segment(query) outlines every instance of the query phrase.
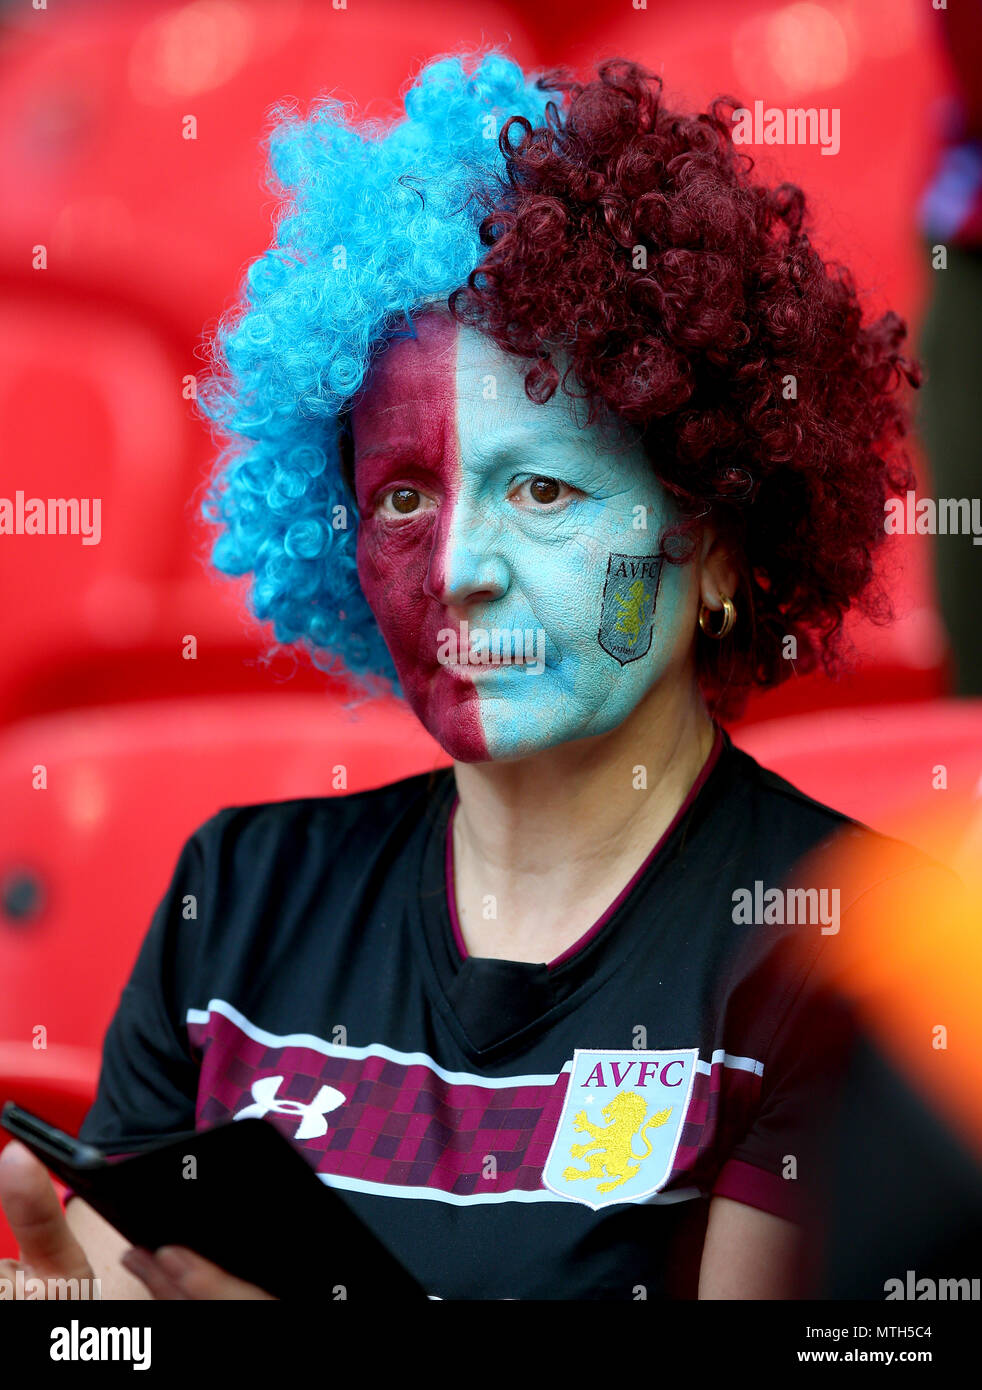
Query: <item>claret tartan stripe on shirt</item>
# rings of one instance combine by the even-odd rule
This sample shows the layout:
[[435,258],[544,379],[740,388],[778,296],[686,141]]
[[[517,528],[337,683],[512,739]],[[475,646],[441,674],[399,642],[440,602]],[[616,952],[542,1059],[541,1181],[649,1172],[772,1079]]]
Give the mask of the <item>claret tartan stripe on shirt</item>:
[[[211,1000],[207,1010],[188,1010],[188,1034],[201,1068],[196,1123],[203,1128],[257,1109],[256,1082],[268,1081],[258,1108],[300,1145],[324,1181],[347,1180],[384,1196],[390,1189],[432,1189],[431,1196],[499,1200],[510,1194],[540,1193],[542,1200],[565,1200],[542,1186],[542,1170],[560,1117],[569,1076],[569,1064],[554,1076],[487,1077],[447,1071],[422,1053],[405,1054],[377,1044],[360,1047],[337,1045],[309,1035],[275,1035],[257,1027],[225,1001]],[[750,1103],[760,1084],[762,1063],[718,1052],[711,1063],[699,1062],[675,1165],[663,1192],[697,1196],[711,1174],[706,1152],[720,1141],[716,1128],[721,1091],[731,1103],[739,1089]],[[487,1156],[494,1156],[494,1176],[487,1175]],[[323,1132],[297,1136],[304,1125]],[[332,1094],[318,1102],[324,1087]]]

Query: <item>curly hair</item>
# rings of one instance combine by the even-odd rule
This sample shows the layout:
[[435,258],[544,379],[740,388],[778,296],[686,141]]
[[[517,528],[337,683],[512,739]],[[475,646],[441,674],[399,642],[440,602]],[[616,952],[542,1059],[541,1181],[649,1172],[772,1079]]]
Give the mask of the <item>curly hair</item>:
[[[461,59],[442,59],[425,68],[406,97],[406,122],[356,133],[337,103],[324,99],[306,124],[288,113],[271,138],[272,166],[280,184],[295,190],[273,246],[247,273],[245,314],[221,329],[218,340],[229,372],[210,381],[205,412],[230,435],[205,512],[225,526],[212,558],[227,574],[253,571],[252,606],[284,642],[302,638],[329,661],[395,681],[390,659],[358,586],[352,530],[331,530],[331,507],[351,500],[340,471],[339,427],[380,344],[426,303],[443,299],[454,317],[528,364],[524,389],[534,403],[559,390],[586,402],[589,422],[609,413],[638,428],[653,470],[684,518],[664,552],[680,563],[689,557],[701,521],[710,516],[726,537],[739,574],[737,626],[723,643],[696,634],[698,676],[714,714],[735,714],[752,686],[768,687],[820,664],[832,671],[844,616],[854,604],[876,621],[888,617],[888,601],[871,583],[887,497],[913,485],[909,460],[897,446],[907,428],[900,386],[920,384],[920,369],[901,354],[907,327],[893,312],[865,325],[856,288],[846,268],[823,260],[805,234],[805,195],[790,183],[769,189],[752,178],[753,161],[732,144],[733,97],[719,97],[704,114],[682,114],[663,105],[660,78],[626,59],[604,61],[585,85],[560,68],[531,84],[512,62],[490,53],[470,75]],[[786,637],[797,639],[796,664],[784,659]],[[488,141],[487,115],[506,117]],[[344,249],[346,270],[332,265]]]

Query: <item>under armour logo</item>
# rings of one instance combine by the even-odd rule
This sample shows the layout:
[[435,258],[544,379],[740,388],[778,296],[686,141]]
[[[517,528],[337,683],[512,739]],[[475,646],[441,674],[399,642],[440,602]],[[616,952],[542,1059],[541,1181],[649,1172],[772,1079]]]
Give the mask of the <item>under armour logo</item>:
[[323,1085],[309,1104],[294,1100],[277,1098],[277,1093],[284,1080],[284,1076],[267,1076],[257,1080],[252,1084],[251,1091],[254,1103],[246,1107],[233,1116],[235,1120],[246,1118],[261,1118],[270,1113],[294,1115],[301,1117],[301,1122],[294,1135],[294,1139],[303,1140],[324,1135],[329,1128],[324,1116],[344,1103],[348,1097],[330,1085]]

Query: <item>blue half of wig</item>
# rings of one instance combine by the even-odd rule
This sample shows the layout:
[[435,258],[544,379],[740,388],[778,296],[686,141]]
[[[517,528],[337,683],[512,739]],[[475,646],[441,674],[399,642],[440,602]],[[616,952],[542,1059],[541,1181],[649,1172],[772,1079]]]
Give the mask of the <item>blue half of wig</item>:
[[338,416],[351,405],[379,343],[400,330],[424,303],[447,297],[479,263],[484,251],[477,230],[486,210],[472,194],[477,185],[494,186],[504,170],[497,137],[507,117],[518,114],[541,126],[548,99],[513,61],[494,52],[437,59],[424,67],[405,96],[405,115],[390,123],[354,122],[342,103],[327,95],[317,99],[304,119],[290,101],[274,107],[268,145],[268,187],[281,198],[272,246],[247,268],[236,304],[222,317],[211,344],[213,372],[201,386],[198,405],[222,445],[202,513],[221,529],[212,549],[212,564],[228,576],[253,575],[248,602],[257,619],[272,624],[277,642],[307,644],[317,665],[367,679],[383,677],[399,689],[391,659],[359,584],[356,568],[357,516],[340,470]]

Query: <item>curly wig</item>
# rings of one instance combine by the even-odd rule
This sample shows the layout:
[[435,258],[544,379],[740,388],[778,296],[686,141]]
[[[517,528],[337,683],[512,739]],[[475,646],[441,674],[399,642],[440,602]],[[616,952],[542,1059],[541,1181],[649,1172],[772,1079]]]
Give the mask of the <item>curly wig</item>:
[[[351,504],[340,471],[339,424],[380,344],[426,303],[443,298],[454,316],[528,364],[524,382],[531,401],[545,401],[559,389],[586,402],[590,421],[609,413],[638,428],[655,474],[685,518],[665,547],[668,559],[686,560],[701,521],[710,516],[726,537],[739,572],[737,626],[723,643],[696,634],[700,684],[716,714],[735,713],[751,687],[776,685],[794,670],[832,669],[844,615],[854,604],[875,620],[887,617],[888,603],[870,584],[887,498],[913,485],[909,462],[897,445],[907,427],[900,386],[920,384],[919,369],[902,355],[906,325],[892,312],[866,325],[849,271],[820,257],[804,232],[805,196],[792,184],[768,188],[752,178],[753,161],[732,144],[734,98],[718,98],[705,114],[687,115],[663,106],[660,78],[626,59],[605,61],[586,85],[557,69],[531,84],[513,63],[491,53],[469,74],[460,58],[426,66],[406,97],[407,119],[388,130],[351,128],[337,103],[323,100],[306,123],[287,112],[270,139],[274,175],[293,194],[272,249],[247,272],[244,313],[219,329],[220,372],[208,384],[205,412],[230,435],[205,511],[224,526],[212,559],[226,573],[254,572],[251,603],[284,642],[298,639],[357,674],[395,675],[357,582],[353,529],[332,530],[331,507]],[[795,637],[797,662],[785,660],[787,637]]]

